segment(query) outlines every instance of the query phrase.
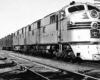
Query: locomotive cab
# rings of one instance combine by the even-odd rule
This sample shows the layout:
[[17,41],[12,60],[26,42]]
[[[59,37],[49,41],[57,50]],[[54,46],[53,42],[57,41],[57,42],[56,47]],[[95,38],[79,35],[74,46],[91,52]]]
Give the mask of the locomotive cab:
[[[71,5],[65,9],[66,14],[68,19],[68,22],[69,20],[71,24],[76,24],[80,22],[81,23],[82,22],[87,23],[88,22],[99,22],[100,18],[99,13],[100,15],[100,10],[95,6],[91,4],[83,3],[76,3],[78,4]],[[93,23],[91,23],[91,24],[92,24]]]

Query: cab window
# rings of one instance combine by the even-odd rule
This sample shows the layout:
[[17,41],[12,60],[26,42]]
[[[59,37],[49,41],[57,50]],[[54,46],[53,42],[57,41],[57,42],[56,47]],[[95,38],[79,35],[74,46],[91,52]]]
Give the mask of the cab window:
[[94,9],[100,12],[100,10],[94,6],[90,5],[87,5],[88,9],[89,10],[93,10]]
[[68,10],[70,13],[78,11],[85,10],[84,5],[76,5],[78,6],[73,6],[69,8],[68,9]]

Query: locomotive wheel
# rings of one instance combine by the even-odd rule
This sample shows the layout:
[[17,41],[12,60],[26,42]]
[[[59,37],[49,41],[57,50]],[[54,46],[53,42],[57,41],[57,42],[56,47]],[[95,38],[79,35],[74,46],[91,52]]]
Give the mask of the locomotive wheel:
[[67,57],[68,61],[72,62],[72,63],[76,62],[76,59],[74,54],[71,50],[71,52],[68,52]]
[[60,58],[60,53],[56,51],[54,51],[55,57],[55,58],[59,60]]

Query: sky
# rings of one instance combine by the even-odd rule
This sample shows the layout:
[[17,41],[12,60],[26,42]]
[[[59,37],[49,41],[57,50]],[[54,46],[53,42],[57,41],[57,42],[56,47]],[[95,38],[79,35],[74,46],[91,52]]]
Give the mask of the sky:
[[[21,29],[21,28],[26,26],[32,23],[37,20],[42,18],[47,15],[53,12],[60,10],[63,6],[67,5],[72,1],[74,0],[71,0],[0,0],[0,38],[2,38],[10,34],[15,32],[19,29]],[[92,0],[75,0],[76,1],[84,2],[88,1],[89,2],[94,1]]]

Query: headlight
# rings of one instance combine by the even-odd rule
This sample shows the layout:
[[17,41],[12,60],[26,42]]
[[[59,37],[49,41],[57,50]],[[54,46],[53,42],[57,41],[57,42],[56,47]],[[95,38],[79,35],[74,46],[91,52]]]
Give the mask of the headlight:
[[96,18],[98,17],[98,12],[96,10],[92,10],[91,13],[91,17]]
[[98,29],[98,24],[95,22],[91,24],[91,27],[94,29]]

